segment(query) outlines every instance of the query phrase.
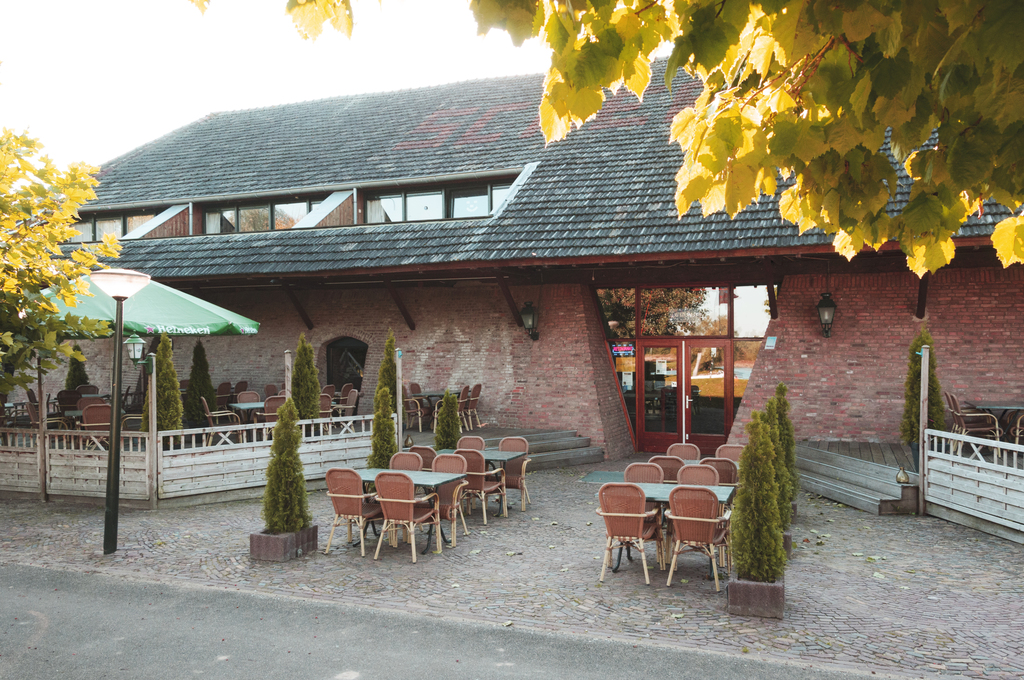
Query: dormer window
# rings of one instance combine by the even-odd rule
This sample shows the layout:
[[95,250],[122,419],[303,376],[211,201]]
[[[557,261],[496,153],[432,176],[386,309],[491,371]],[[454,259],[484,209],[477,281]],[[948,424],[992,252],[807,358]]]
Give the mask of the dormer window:
[[494,212],[508,194],[511,184],[504,183],[470,187],[444,188],[431,191],[416,191],[371,195],[366,201],[366,224],[378,224],[407,221],[437,221],[447,219],[465,219],[488,216]]

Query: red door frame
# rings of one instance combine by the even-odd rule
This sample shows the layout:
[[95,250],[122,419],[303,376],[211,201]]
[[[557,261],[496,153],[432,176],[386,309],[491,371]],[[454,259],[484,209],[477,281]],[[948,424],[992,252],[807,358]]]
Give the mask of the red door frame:
[[[688,364],[688,360],[684,353],[683,340],[671,339],[637,339],[637,370],[636,374],[637,386],[636,391],[637,435],[638,450],[650,453],[664,453],[671,444],[683,441],[683,411],[685,407],[685,400],[681,398],[689,388],[684,366]],[[647,348],[670,347],[676,350],[676,432],[646,432],[646,396],[644,362]],[[680,380],[685,383],[681,387]]]

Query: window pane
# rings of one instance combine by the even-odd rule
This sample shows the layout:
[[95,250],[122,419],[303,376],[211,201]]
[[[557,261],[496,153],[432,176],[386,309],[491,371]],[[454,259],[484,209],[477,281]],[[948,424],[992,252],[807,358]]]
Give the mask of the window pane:
[[401,194],[392,196],[383,196],[372,199],[368,199],[366,204],[367,212],[366,221],[370,224],[376,224],[396,222],[404,221],[402,207],[403,203]]
[[758,340],[751,341],[734,341],[734,414],[737,413],[743,397],[760,349],[762,341]]
[[678,361],[675,347],[647,347],[644,354],[644,394],[645,432],[677,433],[678,401]]
[[492,207],[491,211],[492,213],[498,209],[507,196],[511,188],[511,185],[504,185],[500,186],[494,186],[492,189],[492,199],[491,203]]
[[643,335],[663,335],[702,336],[726,335],[728,315],[728,288],[661,288],[659,289],[645,289],[641,291],[641,331]]
[[691,434],[725,435],[724,380],[724,347],[692,347],[690,351],[691,392],[690,425]]
[[155,217],[155,214],[147,214],[143,215],[132,215],[127,217],[127,233],[130,233],[143,225]]
[[614,362],[614,368],[621,392],[625,403],[630,424],[634,432],[636,432],[636,347],[634,342],[614,341],[609,343]]
[[245,208],[239,209],[239,231],[244,232],[250,232],[265,231],[269,230],[269,208],[265,206]]
[[233,233],[237,231],[235,213],[234,209],[206,212],[206,234],[229,233]]
[[274,205],[274,211],[275,229],[290,229],[302,219],[308,212],[305,201],[300,203],[278,204]]
[[96,222],[96,231],[95,240],[100,241],[105,234],[113,234],[119,237],[121,236],[122,223],[120,218],[115,219],[98,219]]
[[456,218],[464,218],[469,217],[484,216],[488,214],[488,198],[486,188],[478,188],[474,189],[463,189],[451,191],[452,203],[451,217]]
[[406,201],[408,220],[413,221],[432,220],[443,219],[443,196],[442,192],[429,192],[431,193],[410,194],[407,196]]
[[74,229],[78,230],[80,233],[67,241],[72,242],[87,242],[93,240],[93,226],[91,220],[89,221],[79,222],[72,225]]
[[747,286],[735,288],[736,296],[734,300],[734,337],[763,338],[767,329],[770,318],[767,295],[767,290],[765,286]]
[[622,289],[597,289],[597,295],[602,316],[603,325],[608,338],[635,338],[635,289],[630,288]]

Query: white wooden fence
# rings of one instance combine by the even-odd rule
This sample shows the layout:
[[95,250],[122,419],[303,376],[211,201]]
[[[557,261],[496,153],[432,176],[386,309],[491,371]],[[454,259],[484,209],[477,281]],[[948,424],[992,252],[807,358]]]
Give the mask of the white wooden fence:
[[1000,442],[997,449],[991,440],[928,429],[925,434],[926,447],[922,459],[922,485],[927,514],[937,516],[1024,544],[1024,470],[1017,465],[1024,462],[1024,446]]
[[[121,499],[148,501],[155,506],[158,500],[263,486],[273,438],[272,423],[228,426],[159,432],[158,436],[133,431],[123,432],[121,440]],[[105,497],[109,436],[104,432],[86,432],[75,430],[48,430],[44,439],[35,429],[3,428],[0,432],[0,491],[27,494],[93,497]],[[372,415],[298,421],[303,435],[299,451],[307,480],[323,479],[329,467],[364,467],[371,449]],[[40,460],[44,465],[45,488],[41,485]]]

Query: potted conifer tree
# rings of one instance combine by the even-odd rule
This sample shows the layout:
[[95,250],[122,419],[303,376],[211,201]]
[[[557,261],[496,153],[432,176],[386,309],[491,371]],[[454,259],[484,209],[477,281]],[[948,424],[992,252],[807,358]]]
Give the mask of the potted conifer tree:
[[[157,426],[157,431],[178,430],[182,428],[182,403],[178,378],[173,362],[172,342],[165,332],[161,337],[156,356]],[[140,430],[148,432],[149,422],[149,407],[150,401],[147,397],[144,401]]]
[[189,427],[205,427],[207,423],[202,403],[200,398],[205,397],[207,404],[212,407],[216,408],[216,392],[209,373],[209,366],[204,347],[201,340],[196,342],[193,352],[191,369],[183,403],[183,413]]
[[456,448],[460,435],[460,428],[458,414],[458,401],[456,395],[449,393],[446,389],[437,417],[437,422],[435,428],[435,450],[450,449]]
[[729,582],[728,590],[728,612],[737,615],[783,618],[785,601],[783,576],[786,561],[778,506],[779,488],[774,468],[775,454],[764,414],[754,411],[747,429],[749,440],[742,453],[739,474],[739,485],[731,520],[732,550],[738,578]]
[[318,375],[314,360],[314,351],[312,346],[301,333],[299,340],[291,381],[291,396],[294,402],[299,418],[305,420],[319,418],[320,410],[319,406],[321,389]]
[[74,354],[71,356],[64,386],[64,390],[76,390],[78,386],[90,384],[84,361],[76,358],[83,355],[80,345],[76,344],[73,347]]
[[375,395],[375,407],[372,430],[371,453],[367,460],[367,468],[389,469],[391,457],[397,452],[397,443],[394,422],[392,418],[393,412],[391,408],[391,392],[387,387],[379,385]]
[[388,387],[390,396],[390,408],[393,413],[397,413],[397,367],[395,357],[395,338],[393,332],[389,327],[388,336],[385,343],[384,354],[379,367],[377,387],[376,387],[374,404],[376,413],[377,403],[377,396],[382,387]]
[[788,502],[791,508],[790,521],[784,524],[784,530],[788,530],[790,523],[797,514],[797,500],[799,489],[799,473],[796,463],[796,456],[795,447],[796,443],[794,426],[789,416],[791,408],[787,398],[788,388],[783,382],[777,384],[775,395],[777,412],[779,424],[779,440],[785,454],[785,464],[789,474],[790,483],[788,489],[789,495]]
[[905,396],[904,409],[900,427],[901,440],[911,446],[915,471],[919,470],[919,455],[920,391],[922,367],[921,349],[925,344],[930,347],[928,374],[928,424],[931,429],[945,430],[944,408],[940,384],[936,373],[937,363],[934,341],[924,323],[921,329],[910,345],[908,352],[908,368],[905,383]]
[[780,439],[780,426],[778,397],[774,396],[767,401],[764,414],[764,422],[769,431],[773,450],[775,455],[773,465],[779,492],[777,498],[780,526],[783,533],[783,546],[788,558],[792,556],[792,538],[789,528],[791,520],[791,507],[792,487],[789,473],[785,458],[785,452]]
[[263,531],[250,534],[250,555],[253,559],[283,562],[316,551],[318,546],[318,527],[312,524],[312,516],[309,510],[306,483],[299,453],[301,433],[297,423],[299,416],[293,400],[289,398],[277,411],[278,419],[274,429],[270,460],[266,472],[267,483],[264,491],[262,513],[266,525]]

